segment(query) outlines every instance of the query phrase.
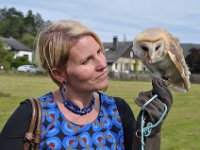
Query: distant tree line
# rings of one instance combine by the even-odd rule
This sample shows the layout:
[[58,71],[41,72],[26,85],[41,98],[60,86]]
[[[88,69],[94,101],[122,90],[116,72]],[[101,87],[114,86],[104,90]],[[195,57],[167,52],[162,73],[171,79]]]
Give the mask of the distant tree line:
[[[39,13],[33,14],[32,10],[28,10],[27,14],[24,15],[21,11],[17,10],[13,7],[9,8],[0,8],[0,36],[9,38],[10,37],[14,38],[19,41],[21,42],[28,47],[32,49],[33,49],[33,45],[35,38],[37,34],[41,29],[44,25],[52,23],[49,21],[44,21],[42,17]],[[31,62],[28,62],[27,57],[24,57],[13,59],[13,54],[9,51],[5,50],[5,47],[3,41],[0,41],[0,65],[3,65],[5,70],[8,70],[12,68],[10,67],[16,67],[23,64],[27,64]]]
[[192,73],[200,73],[200,48],[191,48],[189,51],[189,53],[186,57],[186,61],[191,72]]
[[24,15],[21,11],[16,10],[13,6],[12,8],[6,8],[0,9],[0,36],[7,37],[12,37],[20,41],[24,44],[28,46],[29,48],[33,48],[33,42],[35,37],[40,29],[46,24],[50,23],[50,21],[44,21],[39,13],[33,14],[34,13],[30,10],[28,10],[27,14]]

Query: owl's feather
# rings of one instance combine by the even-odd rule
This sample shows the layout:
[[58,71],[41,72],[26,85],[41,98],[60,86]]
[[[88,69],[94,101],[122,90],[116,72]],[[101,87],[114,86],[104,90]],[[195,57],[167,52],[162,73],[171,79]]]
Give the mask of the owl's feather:
[[[179,43],[175,40],[173,44],[171,44],[171,47],[168,53],[169,56],[175,65],[177,69],[179,72],[180,76],[181,76],[183,81],[181,82],[185,85],[179,85],[181,89],[182,87],[187,90],[185,92],[189,90],[190,86],[190,83],[189,78],[190,74],[189,69],[185,61],[183,53],[182,53],[183,51]],[[177,50],[179,50],[182,52],[177,52]]]
[[189,79],[190,73],[184,58],[183,51],[177,38],[176,38],[171,34],[165,30],[160,28],[150,28],[138,34],[135,38],[133,42],[133,49],[134,55],[138,57],[149,69],[153,74],[154,76],[163,78],[169,80],[171,89],[178,92],[186,92],[188,91],[190,87],[190,83]]

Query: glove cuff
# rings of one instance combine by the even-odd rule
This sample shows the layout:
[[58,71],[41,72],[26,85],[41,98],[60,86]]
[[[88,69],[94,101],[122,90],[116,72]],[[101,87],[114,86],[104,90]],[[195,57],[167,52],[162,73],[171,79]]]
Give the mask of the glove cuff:
[[145,150],[160,150],[161,140],[161,132],[158,133],[153,136],[152,136],[145,138]]

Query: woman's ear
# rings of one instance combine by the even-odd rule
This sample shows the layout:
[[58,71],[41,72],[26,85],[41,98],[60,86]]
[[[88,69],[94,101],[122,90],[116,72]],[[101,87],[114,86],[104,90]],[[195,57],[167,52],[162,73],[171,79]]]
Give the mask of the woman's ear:
[[57,68],[52,68],[51,71],[52,77],[57,81],[60,83],[64,83],[62,82],[66,80],[64,74],[62,70]]

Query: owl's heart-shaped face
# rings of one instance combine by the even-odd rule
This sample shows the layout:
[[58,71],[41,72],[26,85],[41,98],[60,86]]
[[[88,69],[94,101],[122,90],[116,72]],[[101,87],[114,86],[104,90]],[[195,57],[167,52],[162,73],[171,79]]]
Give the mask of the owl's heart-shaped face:
[[167,49],[166,51],[164,40],[160,39],[155,41],[149,41],[151,40],[147,41],[135,41],[135,43],[133,45],[133,49],[134,55],[143,61],[145,61],[147,63],[152,64],[150,63],[155,63],[163,60],[165,57],[167,53]]

